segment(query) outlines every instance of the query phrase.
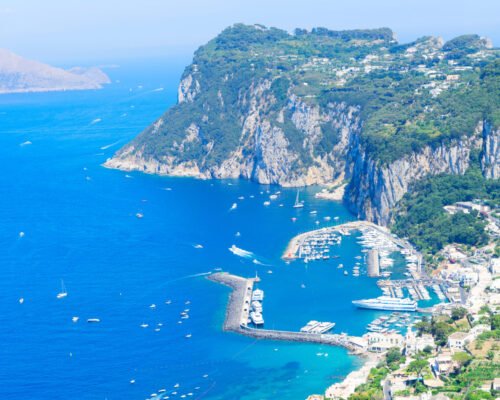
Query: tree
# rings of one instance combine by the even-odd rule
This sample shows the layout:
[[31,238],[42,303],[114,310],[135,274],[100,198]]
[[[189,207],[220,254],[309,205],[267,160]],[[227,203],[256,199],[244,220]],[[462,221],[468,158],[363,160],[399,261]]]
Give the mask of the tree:
[[493,350],[489,350],[486,355],[486,358],[489,360],[493,360],[495,356],[495,352]]
[[402,359],[402,355],[400,349],[396,347],[389,349],[386,355],[386,360],[387,364],[392,364],[398,362]]
[[460,320],[460,319],[464,318],[467,313],[467,311],[465,308],[461,307],[454,307],[451,314],[451,319],[454,321]]
[[465,352],[456,352],[457,353],[454,353],[452,359],[456,362],[462,367],[468,364],[472,360],[472,356]]
[[408,370],[410,372],[415,372],[417,375],[419,381],[421,378],[422,371],[426,368],[428,364],[427,360],[418,358],[409,363]]
[[491,329],[494,330],[499,330],[500,328],[500,314],[496,314],[491,316]]

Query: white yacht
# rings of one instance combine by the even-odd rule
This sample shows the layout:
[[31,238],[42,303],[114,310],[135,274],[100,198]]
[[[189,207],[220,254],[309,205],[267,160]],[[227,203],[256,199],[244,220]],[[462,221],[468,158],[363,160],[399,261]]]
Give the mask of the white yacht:
[[264,324],[264,320],[262,314],[257,312],[251,312],[250,315],[250,317],[252,321],[255,325],[262,325]]
[[399,311],[416,311],[417,307],[417,302],[408,298],[395,298],[388,296],[381,296],[374,299],[370,299],[358,300],[352,301],[353,304],[360,308],[380,310]]
[[63,280],[61,280],[61,292],[56,295],[57,299],[60,299],[68,296],[66,295],[68,294],[65,286]]
[[252,296],[252,301],[259,301],[259,302],[263,300],[264,298],[264,291],[259,289],[257,289],[253,291]]
[[294,204],[293,207],[294,208],[303,208],[304,206],[303,202],[301,200],[300,202],[299,195],[299,191],[297,191],[296,199]]

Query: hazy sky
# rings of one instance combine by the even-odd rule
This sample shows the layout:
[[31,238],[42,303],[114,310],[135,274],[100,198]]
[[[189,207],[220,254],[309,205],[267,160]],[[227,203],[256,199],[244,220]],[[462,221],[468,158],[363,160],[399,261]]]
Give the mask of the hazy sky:
[[331,29],[372,28],[384,26],[392,28],[401,42],[409,41],[423,35],[439,35],[447,39],[463,33],[475,33],[492,38],[496,46],[500,45],[500,0],[267,0],[38,0],[0,0],[0,47],[8,48],[22,55],[48,62],[62,63],[106,61],[130,58],[187,56],[227,26],[237,22],[265,24],[291,30],[297,27],[310,28],[316,26],[323,26]]

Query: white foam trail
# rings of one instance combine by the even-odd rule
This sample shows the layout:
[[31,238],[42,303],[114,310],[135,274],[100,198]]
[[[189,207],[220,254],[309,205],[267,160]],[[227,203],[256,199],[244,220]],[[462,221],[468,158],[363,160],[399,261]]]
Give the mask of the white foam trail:
[[27,146],[32,144],[32,142],[28,140],[29,141],[26,141],[20,144],[21,147]]
[[116,142],[100,147],[100,150],[105,150],[109,148],[114,146],[120,142],[121,141],[116,141]]
[[101,118],[97,118],[93,120],[92,120],[90,124],[93,125],[91,124],[95,124],[101,122],[102,120]]
[[238,246],[232,245],[229,249],[229,251],[238,256],[245,258],[253,258],[253,253],[249,251],[236,247]]
[[160,92],[164,90],[164,88],[162,87],[160,87],[155,89],[154,88],[153,92]]
[[269,264],[267,264],[260,261],[256,258],[254,258],[252,262],[257,265],[266,266],[272,266]]
[[203,249],[203,245],[199,244],[193,244],[192,246],[196,249]]

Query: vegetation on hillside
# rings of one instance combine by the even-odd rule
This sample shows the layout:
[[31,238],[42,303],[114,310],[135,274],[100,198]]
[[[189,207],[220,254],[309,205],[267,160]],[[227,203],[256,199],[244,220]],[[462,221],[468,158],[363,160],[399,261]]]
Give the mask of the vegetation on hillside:
[[[474,35],[462,36],[449,41],[442,48],[437,38],[425,37],[402,46],[394,40],[392,31],[387,28],[367,30],[333,31],[318,27],[311,31],[297,29],[294,34],[275,28],[235,24],[196,51],[192,64],[185,69],[184,77],[192,76],[199,86],[195,100],[174,106],[163,115],[163,125],[147,129],[134,143],[146,154],[158,158],[172,156],[181,161],[200,160],[207,166],[218,164],[237,148],[242,138],[243,123],[250,108],[250,96],[257,85],[267,82],[266,89],[256,95],[265,106],[258,114],[283,130],[290,147],[299,157],[297,168],[314,163],[313,157],[326,155],[338,141],[339,136],[332,124],[321,125],[322,135],[311,156],[304,146],[305,132],[297,128],[291,119],[289,99],[292,94],[327,111],[330,104],[339,102],[359,107],[362,124],[361,140],[373,159],[386,163],[427,146],[432,146],[473,133],[479,121],[485,119],[496,126],[500,126],[500,65],[498,50],[487,50],[485,41]],[[198,138],[183,144],[187,129],[194,124],[199,128]],[[284,110],[284,120],[278,117]]]
[[458,213],[451,215],[446,212],[443,207],[461,201],[471,201],[475,199],[483,199],[494,205],[500,203],[500,180],[488,180],[483,177],[479,168],[477,154],[472,156],[472,165],[464,175],[441,175],[428,177],[416,183],[401,200],[395,213],[395,220],[393,226],[394,231],[397,235],[407,238],[426,254],[434,254],[450,243],[457,243],[471,246],[475,246],[487,243],[488,237],[484,230],[485,223],[478,213],[473,211],[468,214]]

